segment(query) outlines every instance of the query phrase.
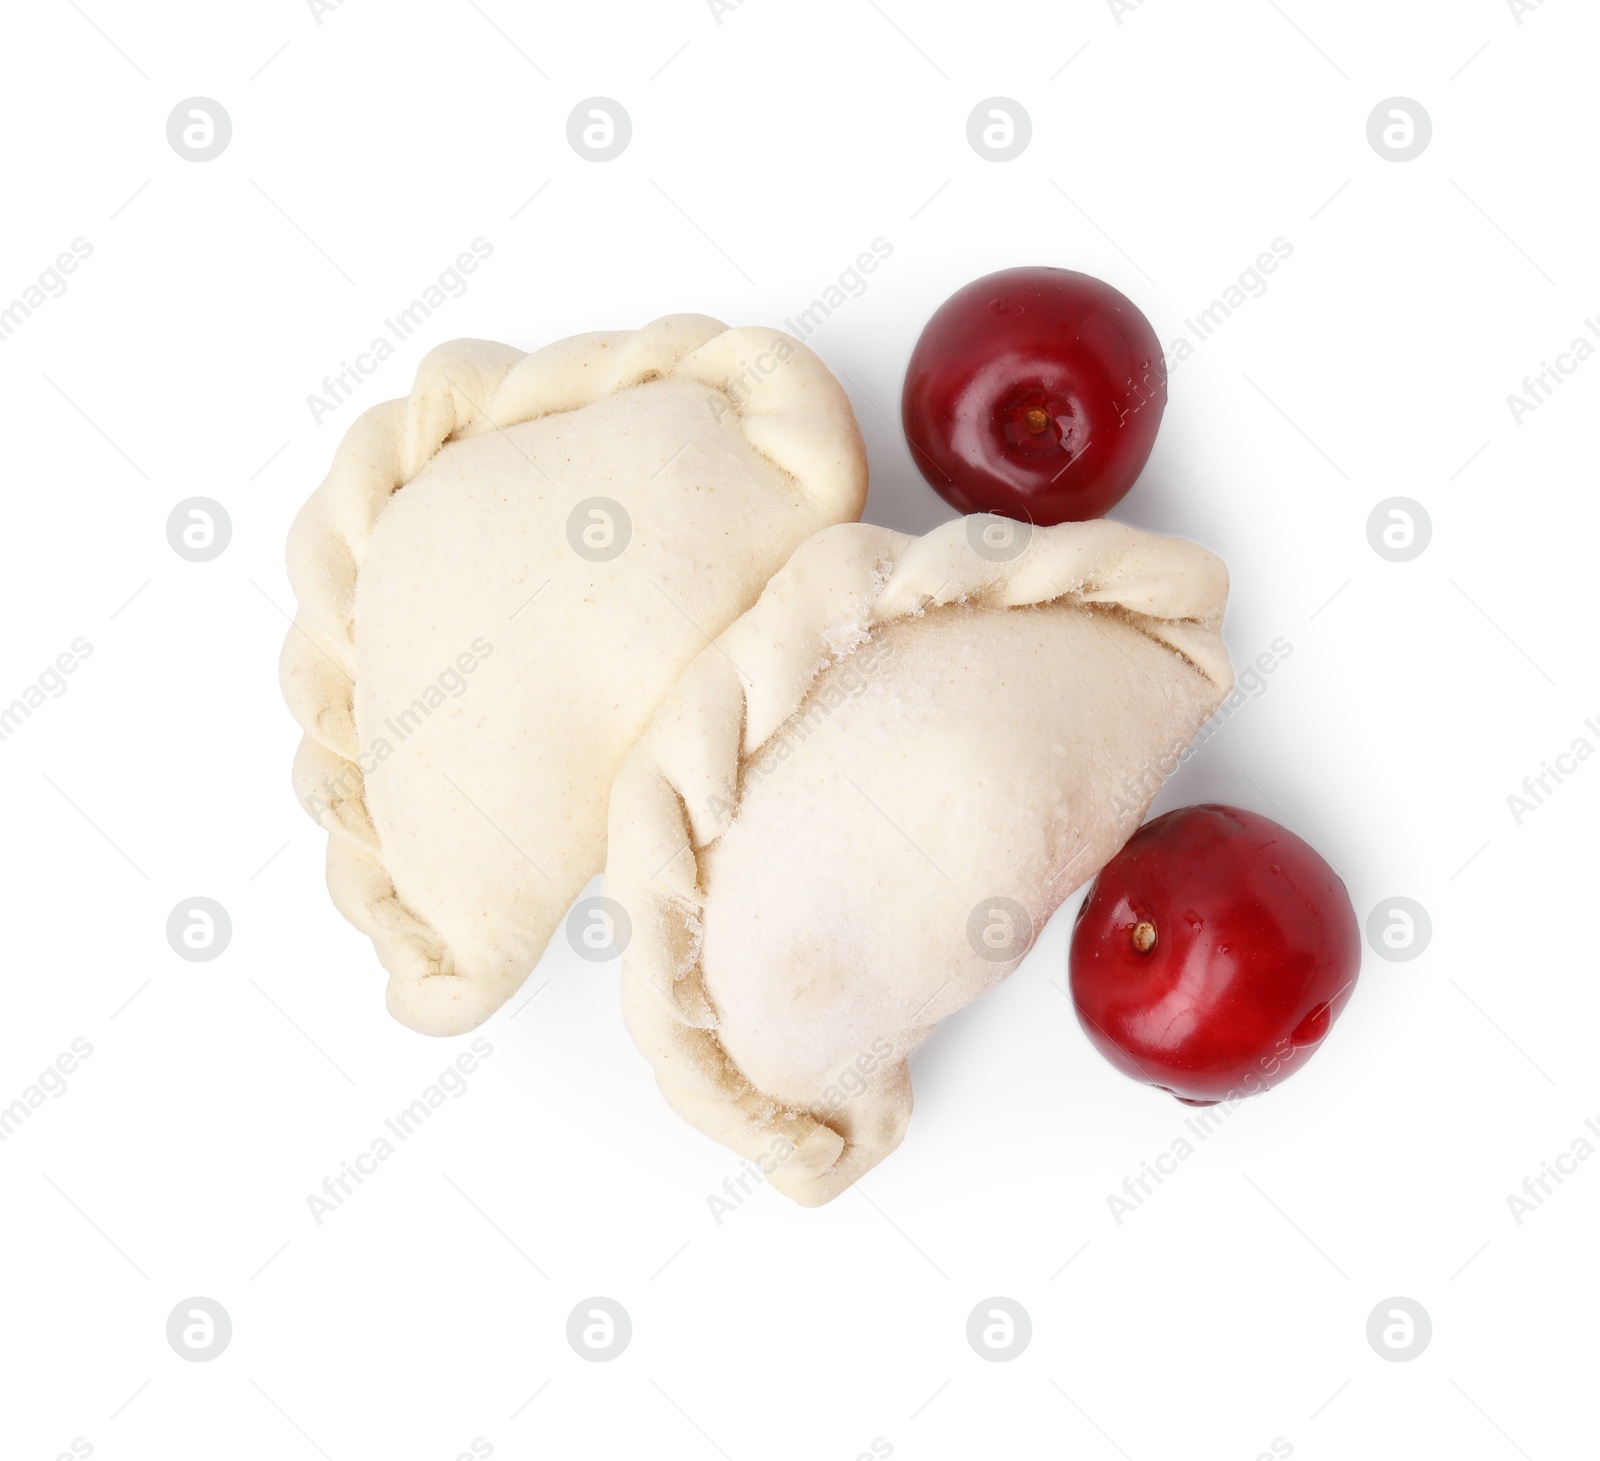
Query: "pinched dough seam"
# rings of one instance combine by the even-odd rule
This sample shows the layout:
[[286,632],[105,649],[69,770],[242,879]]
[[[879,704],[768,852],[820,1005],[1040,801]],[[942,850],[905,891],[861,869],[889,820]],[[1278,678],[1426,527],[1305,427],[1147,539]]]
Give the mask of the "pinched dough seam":
[[[530,354],[493,342],[462,340],[440,345],[422,360],[409,398],[385,403],[363,414],[342,439],[328,477],[299,513],[289,535],[289,576],[298,604],[279,664],[285,699],[305,733],[295,759],[294,782],[303,807],[329,834],[327,882],[339,912],[372,939],[384,967],[395,979],[418,980],[455,973],[443,937],[403,902],[382,860],[380,842],[367,805],[354,714],[356,682],[354,605],[360,572],[373,531],[393,495],[415,479],[447,442],[586,407],[622,390],[687,369],[696,353],[717,341],[784,341],[803,357],[799,382],[767,383],[764,371],[747,387],[748,361],[739,359],[737,372],[690,369],[689,375],[727,397],[749,443],[805,496],[861,496],[865,483],[821,482],[822,492],[808,492],[804,475],[783,449],[783,422],[819,408],[834,411],[830,440],[847,431],[859,450],[860,436],[841,390],[811,353],[778,331],[731,329],[706,316],[668,316],[634,332],[572,337]],[[778,439],[758,440],[751,423],[778,431]],[[578,391],[570,388],[575,368],[583,373]],[[848,480],[852,467],[841,460],[837,470]]]
[[[646,910],[623,957],[625,1000],[631,1029],[670,1104],[701,1130],[766,1167],[775,1135],[791,1148],[767,1175],[772,1184],[802,1203],[820,1203],[840,1193],[899,1143],[911,1102],[904,1062],[884,1077],[904,1110],[855,1143],[827,1118],[769,1097],[745,1077],[716,1034],[717,1015],[697,956],[686,962],[673,949],[704,904],[699,857],[739,814],[748,766],[805,706],[824,668],[842,658],[821,647],[845,607],[871,630],[957,604],[1022,609],[1065,603],[1102,609],[1164,645],[1226,693],[1233,677],[1219,634],[1227,593],[1227,570],[1208,551],[1182,540],[1163,539],[1105,520],[1036,531],[1032,546],[1012,564],[997,564],[976,553],[964,518],[917,539],[865,525],[849,524],[825,530],[803,546],[744,619],[692,664],[655,724],[631,757],[617,785],[607,878],[609,894]],[[828,540],[858,538],[852,598],[848,579],[831,598],[804,599],[808,576],[831,568]],[[677,728],[715,725],[719,715],[738,724],[738,738],[723,740],[721,769],[684,756]],[[793,692],[765,714],[766,734],[752,736],[748,682],[790,679]],[[802,598],[806,622],[798,644],[815,646],[807,672],[793,677],[796,636],[770,632],[770,626],[793,612],[773,591]],[[689,809],[713,801],[721,808],[714,827]],[[653,875],[642,870],[675,845],[680,851]],[[1151,585],[1152,556],[1171,560]],[[698,790],[682,784],[698,772]]]

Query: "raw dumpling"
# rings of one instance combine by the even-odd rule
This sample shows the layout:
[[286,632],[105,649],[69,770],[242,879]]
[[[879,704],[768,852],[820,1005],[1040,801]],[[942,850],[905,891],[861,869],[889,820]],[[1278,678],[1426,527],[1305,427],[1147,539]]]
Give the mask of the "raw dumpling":
[[823,526],[858,518],[867,486],[864,448],[846,396],[813,352],[774,329],[729,329],[705,316],[679,314],[633,332],[576,336],[531,354],[476,340],[442,345],[423,360],[410,398],[370,409],[347,432],[328,478],[300,512],[289,537],[289,571],[300,608],[281,657],[285,699],[306,732],[293,772],[299,799],[330,834],[327,879],[336,906],[374,942],[388,972],[388,1009],[415,1030],[442,1035],[471,1030],[510,996],[530,971],[575,895],[604,864],[607,795],[617,768],[684,667],[758,596],[795,547]]
[[805,544],[749,610],[685,674],[622,769],[612,795],[606,890],[631,919],[632,939],[622,956],[626,1021],[669,1103],[693,1125],[762,1166],[772,1184],[803,1205],[826,1203],[894,1150],[912,1111],[907,1056],[936,1024],[1014,969],[1054,908],[1102,867],[1136,828],[1169,769],[1233,683],[1219,631],[1228,588],[1225,566],[1203,548],[1103,521],[1036,529],[986,516],[949,522],[920,540],[866,525],[833,526]]

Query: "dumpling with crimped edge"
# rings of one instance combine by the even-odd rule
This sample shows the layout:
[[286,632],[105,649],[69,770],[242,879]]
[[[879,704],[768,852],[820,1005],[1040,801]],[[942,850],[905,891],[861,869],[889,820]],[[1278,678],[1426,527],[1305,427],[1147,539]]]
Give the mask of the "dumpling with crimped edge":
[[858,517],[867,487],[864,448],[846,395],[813,353],[775,329],[729,329],[705,316],[678,314],[634,332],[579,335],[528,355],[503,345],[459,340],[425,357],[409,398],[374,407],[350,427],[326,480],[301,511],[289,535],[289,574],[300,605],[281,660],[282,689],[305,734],[293,773],[300,800],[329,833],[328,884],[339,911],[370,936],[389,975],[388,1007],[399,1020],[427,1034],[462,1033],[488,1017],[525,979],[578,890],[603,866],[607,793],[621,761],[687,663],[754,600],[799,543],[824,526]]
[[773,1186],[807,1206],[829,1201],[899,1145],[912,1109],[907,1057],[933,1027],[1014,969],[1053,909],[1108,861],[1137,827],[1166,774],[1233,684],[1220,630],[1228,586],[1225,566],[1205,549],[1103,520],[1036,529],[987,516],[954,521],[919,539],[863,524],[829,528],[802,546],[753,607],[691,665],[623,766],[611,799],[606,891],[632,921],[621,981],[627,1024],[671,1106],[702,1131],[761,1164]]

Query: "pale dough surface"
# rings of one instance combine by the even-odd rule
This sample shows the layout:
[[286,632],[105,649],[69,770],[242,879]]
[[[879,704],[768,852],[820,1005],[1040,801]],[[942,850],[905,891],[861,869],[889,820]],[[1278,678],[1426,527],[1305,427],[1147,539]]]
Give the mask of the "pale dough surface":
[[1001,564],[983,556],[972,519],[915,540],[865,525],[829,529],[804,546],[754,607],[690,668],[628,760],[614,792],[606,892],[627,907],[637,932],[622,961],[628,1023],[672,1104],[697,1126],[768,1168],[773,1184],[808,1205],[834,1197],[899,1143],[911,1106],[906,1057],[938,1021],[1011,972],[1051,912],[1131,836],[1175,759],[1228,691],[1232,677],[1219,636],[1227,573],[1204,549],[1104,522],[1035,530],[1024,554]]
[[[455,1034],[479,1023],[519,987],[578,891],[604,863],[606,800],[616,770],[681,670],[752,601],[797,544],[821,526],[859,515],[866,461],[846,397],[814,355],[774,330],[732,330],[699,316],[674,316],[633,334],[581,337],[526,357],[498,346],[458,341],[425,360],[412,399],[377,408],[351,429],[330,478],[297,520],[289,555],[301,611],[284,651],[284,691],[308,733],[295,773],[302,799],[330,831],[329,886],[342,911],[372,936],[391,977],[387,1003],[397,1018],[426,1033]],[[599,516],[574,508],[600,498]]]

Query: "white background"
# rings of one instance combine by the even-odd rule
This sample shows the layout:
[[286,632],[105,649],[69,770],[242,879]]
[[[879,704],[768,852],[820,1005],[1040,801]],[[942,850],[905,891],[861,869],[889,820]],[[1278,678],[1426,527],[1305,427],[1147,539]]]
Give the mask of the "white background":
[[[80,236],[94,253],[0,348],[6,462],[0,701],[9,702],[79,635],[94,653],[0,748],[7,935],[0,1105],[82,1036],[94,1054],[0,1146],[0,1451],[7,1457],[251,1458],[452,1460],[478,1440],[500,1457],[836,1458],[1051,1454],[1251,1461],[1278,1441],[1300,1457],[1566,1457],[1591,1444],[1600,1161],[1584,1162],[1518,1225],[1506,1198],[1597,1121],[1592,760],[1518,825],[1505,799],[1600,716],[1592,637],[1595,361],[1517,425],[1505,399],[1596,316],[1592,5],[1552,0],[1518,19],[1506,1],[1149,0],[1118,18],[1105,0],[1019,7],[751,0],[717,20],[704,0],[519,9],[507,0],[346,4],[318,20],[302,0],[236,6],[49,1],[7,12],[1,306]],[[615,965],[582,965],[559,938],[518,999],[483,1029],[494,1050],[466,1090],[318,1227],[305,1199],[466,1045],[425,1041],[385,1017],[377,962],[322,889],[323,835],[294,803],[287,770],[298,734],[277,694],[285,529],[359,410],[405,391],[422,352],[455,335],[534,345],[688,309],[747,324],[794,316],[879,236],[893,256],[809,341],[847,384],[871,451],[870,520],[919,532],[950,514],[916,474],[895,424],[904,365],[922,321],[960,283],[1015,263],[1065,264],[1116,282],[1171,340],[1277,237],[1293,257],[1178,370],[1155,459],[1116,517],[1207,543],[1234,573],[1227,640],[1241,665],[1282,635],[1294,653],[1167,786],[1156,809],[1219,798],[1292,822],[1339,866],[1361,917],[1398,894],[1430,911],[1432,945],[1407,964],[1370,955],[1349,1012],[1307,1070],[1239,1112],[1119,1225],[1106,1198],[1184,1132],[1185,1109],[1120,1077],[1088,1047],[1062,989],[1070,900],[1010,981],[939,1031],[913,1062],[919,1107],[901,1151],[830,1207],[807,1212],[764,1187],[718,1225],[706,1202],[739,1163],[666,1110],[620,1024]],[[321,425],[305,399],[478,236],[495,250],[466,291]],[[198,894],[230,910],[233,943],[214,963],[184,963],[166,944],[168,911]],[[620,1359],[588,1364],[567,1345],[566,1315],[591,1294],[623,1303],[635,1332]],[[197,494],[225,504],[235,536],[215,562],[184,562],[164,536],[172,506]],[[994,1294],[1027,1308],[1034,1339],[1017,1360],[988,1364],[966,1342],[968,1312]],[[165,1340],[168,1312],[195,1294],[227,1308],[234,1338],[219,1359],[189,1364]],[[1015,162],[986,162],[966,142],[968,112],[997,94],[1027,109],[1033,142]],[[1426,553],[1395,565],[1368,546],[1368,513],[1395,494],[1423,503],[1434,527]],[[1435,134],[1415,162],[1385,161],[1367,142],[1368,113],[1396,94],[1422,103]],[[1367,1315],[1392,1295],[1426,1308],[1434,1338],[1417,1360],[1389,1363],[1367,1344]],[[605,165],[575,155],[565,118],[594,94],[628,109],[633,142]],[[232,145],[202,165],[168,146],[167,114],[198,94],[232,115]]]

